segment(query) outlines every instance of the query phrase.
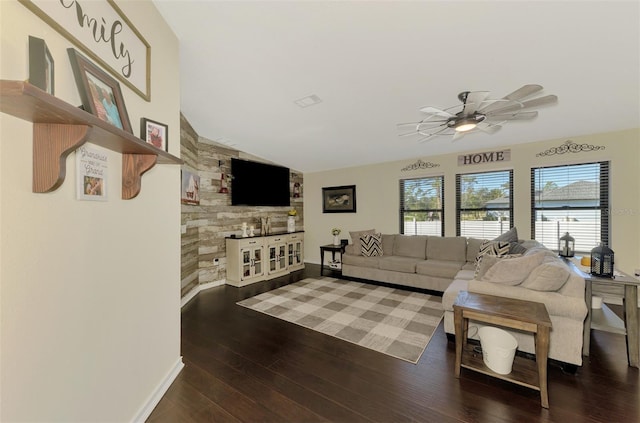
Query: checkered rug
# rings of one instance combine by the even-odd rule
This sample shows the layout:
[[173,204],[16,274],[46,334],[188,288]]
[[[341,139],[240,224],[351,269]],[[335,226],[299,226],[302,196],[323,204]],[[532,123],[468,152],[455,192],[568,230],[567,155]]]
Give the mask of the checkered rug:
[[296,283],[290,284],[239,302],[237,304],[304,327],[413,363],[418,361],[443,316],[441,297],[369,284],[326,278],[317,279],[309,278]]

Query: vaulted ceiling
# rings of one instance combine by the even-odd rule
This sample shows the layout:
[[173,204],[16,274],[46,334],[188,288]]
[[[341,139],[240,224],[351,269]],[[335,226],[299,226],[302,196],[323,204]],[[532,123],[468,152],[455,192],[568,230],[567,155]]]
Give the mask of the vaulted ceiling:
[[[197,1],[155,0],[155,4],[180,40],[181,111],[201,136],[304,172],[309,172],[462,151],[473,151],[513,144],[640,127],[640,1],[410,1]],[[538,95],[555,94],[559,99],[557,104],[540,108],[538,117],[530,121],[506,123],[496,134],[473,133],[453,142],[450,137],[437,137],[420,144],[417,137],[399,137],[398,123],[418,121],[425,116],[418,110],[425,106],[445,108],[460,104],[457,95],[463,91],[491,91],[490,98],[500,98],[525,84],[541,84],[545,89]],[[320,103],[300,108],[295,101],[315,95]]]

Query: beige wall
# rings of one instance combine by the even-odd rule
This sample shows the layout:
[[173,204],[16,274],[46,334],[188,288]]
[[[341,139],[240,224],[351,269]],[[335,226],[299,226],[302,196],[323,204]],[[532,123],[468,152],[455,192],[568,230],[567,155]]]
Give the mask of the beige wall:
[[[457,166],[457,154],[436,156],[416,155],[414,159],[314,173],[305,173],[305,219],[307,223],[305,235],[305,260],[319,264],[319,246],[332,242],[331,227],[342,228],[341,238],[348,238],[348,231],[374,228],[384,233],[399,233],[399,179],[433,175],[445,175],[445,231],[447,236],[455,235],[455,174],[502,169],[514,169],[514,213],[515,223],[521,238],[530,238],[530,169],[534,167],[605,160],[611,160],[611,247],[614,251],[617,265],[624,271],[631,272],[640,266],[640,129],[625,131],[569,138],[575,143],[605,146],[603,150],[535,157],[539,153],[562,144],[568,139],[551,140],[511,146],[511,161],[495,164]],[[357,214],[322,214],[321,187],[356,184],[357,202]],[[435,168],[402,172],[402,168],[414,163],[419,159],[441,165]],[[425,146],[416,144],[415,151],[425,150]],[[483,152],[470,149],[467,153]],[[443,138],[440,142],[451,142]]]
[[[0,421],[130,421],[143,416],[152,396],[171,373],[180,367],[180,167],[176,165],[157,165],[143,176],[141,193],[133,200],[121,200],[121,155],[108,151],[108,202],[77,201],[75,189],[75,153],[68,156],[66,181],[57,191],[45,194],[32,194],[31,123],[0,113],[0,201],[1,384]],[[137,136],[141,116],[169,124],[170,153],[178,156],[180,152],[179,137],[179,99],[178,41],[150,1],[125,2],[120,0],[119,6],[151,45],[151,102],[147,102],[121,84],[132,127]],[[45,39],[54,59],[56,96],[74,105],[80,102],[66,50],[72,44],[18,2],[1,1],[1,53],[0,76],[4,79],[25,81],[28,77],[28,35]]]

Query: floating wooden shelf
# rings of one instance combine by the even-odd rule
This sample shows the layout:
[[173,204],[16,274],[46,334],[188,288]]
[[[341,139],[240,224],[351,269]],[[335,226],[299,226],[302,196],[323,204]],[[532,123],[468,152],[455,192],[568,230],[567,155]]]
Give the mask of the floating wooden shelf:
[[149,144],[129,133],[108,123],[89,113],[43,91],[27,82],[19,81],[0,80],[0,111],[33,123],[33,191],[38,193],[51,192],[63,184],[66,174],[66,157],[85,143],[90,142],[110,150],[123,154],[122,167],[122,199],[132,199],[140,193],[142,175],[156,164],[183,164],[182,160]]

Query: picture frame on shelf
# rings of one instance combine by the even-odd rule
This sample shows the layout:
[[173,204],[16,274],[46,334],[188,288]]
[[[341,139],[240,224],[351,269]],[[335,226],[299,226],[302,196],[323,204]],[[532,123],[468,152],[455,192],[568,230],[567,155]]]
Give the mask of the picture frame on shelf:
[[140,131],[140,138],[146,142],[164,151],[168,151],[168,125],[146,118],[141,118]]
[[52,95],[55,95],[54,62],[53,58],[44,40],[29,35],[29,83]]
[[323,209],[323,213],[356,213],[356,185],[348,185],[350,186],[322,187]]
[[84,109],[88,112],[96,116],[100,119],[113,125],[129,133],[133,133],[125,105],[123,96],[118,82],[104,71],[74,49],[67,49],[70,59],[76,83]]

